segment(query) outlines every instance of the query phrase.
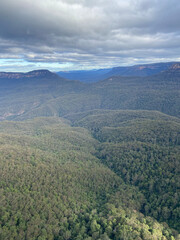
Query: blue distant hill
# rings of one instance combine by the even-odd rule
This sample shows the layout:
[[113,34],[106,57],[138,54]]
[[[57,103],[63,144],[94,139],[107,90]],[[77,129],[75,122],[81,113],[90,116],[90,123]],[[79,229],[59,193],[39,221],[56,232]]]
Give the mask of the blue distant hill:
[[63,71],[57,72],[58,75],[64,78],[66,78],[72,80],[78,80],[84,82],[90,83],[92,82],[96,82],[100,80],[103,80],[105,75],[109,73],[112,69],[113,68],[110,68],[108,69],[89,70],[85,70],[69,71]]
[[166,70],[174,64],[176,63],[174,62],[170,62],[166,63],[158,63],[148,64],[129,66],[121,67],[117,67],[105,69],[91,70],[87,70],[67,71],[61,71],[57,72],[58,75],[64,78],[66,78],[72,80],[79,80],[79,81],[88,83],[95,82],[105,79],[112,76],[150,76],[161,72]]

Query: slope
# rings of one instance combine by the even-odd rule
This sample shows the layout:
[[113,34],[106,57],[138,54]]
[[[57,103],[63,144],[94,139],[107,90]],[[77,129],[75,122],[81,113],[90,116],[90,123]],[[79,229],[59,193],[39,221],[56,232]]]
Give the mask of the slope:
[[[21,73],[0,73],[0,98],[1,102],[0,111],[0,120],[8,119],[12,119],[32,111],[33,112],[43,104],[56,98],[68,94],[77,93],[83,89],[83,85],[79,82],[71,81],[61,78],[55,74],[46,70],[40,70],[36,71],[33,71],[25,74]],[[38,116],[53,116],[57,114],[55,112],[51,111],[47,108],[43,113],[39,113]]]
[[94,156],[96,151],[95,147],[99,144],[97,140],[93,139],[86,129],[79,127],[71,127],[68,121],[60,118],[37,118],[37,119],[20,122],[0,122],[0,200],[1,204],[0,217],[0,238],[4,240],[15,239],[29,239],[48,240],[55,239],[59,240],[68,239],[142,239],[178,239],[177,232],[171,229],[165,224],[159,224],[154,218],[146,217],[138,212],[144,202],[144,198],[137,188],[124,183],[122,179],[114,173],[109,168],[102,164],[98,158]]
[[127,183],[137,187],[145,197],[145,202],[141,210],[144,214],[152,216],[160,221],[167,222],[173,227],[180,231],[180,217],[179,213],[180,205],[179,185],[180,181],[179,175],[180,169],[180,150],[179,146],[180,142],[180,120],[158,112],[148,111],[103,111],[97,110],[80,114],[68,115],[67,118],[72,121],[73,125],[87,128],[97,140],[101,141],[101,145],[98,145],[96,156],[107,166],[119,176]]
[[94,84],[94,92],[101,96],[101,109],[116,109],[147,110],[157,110],[170,115],[179,116],[180,112],[180,80],[180,73],[179,68],[180,64],[176,64],[176,65],[168,70],[159,74],[153,76],[147,77],[111,77],[107,79]]
[[114,68],[105,75],[106,77],[117,76],[142,76],[142,77],[154,75],[167,70],[173,65],[176,63],[174,62],[169,62],[167,63],[160,63],[144,64],[131,66],[123,67],[116,67]]
[[61,78],[55,74],[47,71],[37,71],[26,74],[26,77],[20,78],[16,78],[13,76],[6,79],[0,79],[1,86],[0,91],[0,99],[1,103],[0,110],[0,121],[5,119],[10,120],[23,120],[41,116],[58,116],[62,117],[67,114],[72,113],[76,113],[96,109],[108,109],[153,110],[157,110],[170,115],[180,116],[180,107],[179,80],[180,76],[179,71],[179,64],[175,64],[169,70],[150,77],[112,77],[99,82],[87,85],[76,81],[72,81]]

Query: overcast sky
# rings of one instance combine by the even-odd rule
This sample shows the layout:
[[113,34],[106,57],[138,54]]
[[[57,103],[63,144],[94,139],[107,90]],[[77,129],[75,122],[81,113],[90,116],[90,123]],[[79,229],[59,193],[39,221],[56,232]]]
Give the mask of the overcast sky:
[[0,71],[27,71],[35,69],[46,68],[53,71],[63,70],[78,69],[105,68],[114,66],[131,65],[142,63],[174,61],[180,61],[180,0],[73,0],[0,0]]

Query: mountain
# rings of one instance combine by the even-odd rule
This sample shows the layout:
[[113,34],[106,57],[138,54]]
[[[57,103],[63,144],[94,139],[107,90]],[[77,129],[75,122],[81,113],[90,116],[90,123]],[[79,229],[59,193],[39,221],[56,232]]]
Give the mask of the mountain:
[[75,71],[63,71],[57,72],[58,75],[65,78],[73,80],[78,80],[86,83],[90,83],[99,81],[107,78],[113,76],[144,76],[150,76],[156,74],[157,74],[168,69],[176,62],[170,62],[168,63],[159,63],[147,64],[130,66],[122,67],[117,67],[106,69],[93,70],[89,70],[79,71],[81,70]]
[[[54,80],[58,78],[59,77],[55,74],[47,70],[37,70],[26,73],[22,73],[4,72],[0,72],[0,81],[1,87],[0,91],[4,87],[8,89],[13,87],[13,88],[23,84],[24,85],[33,84],[33,82],[34,80],[36,84],[42,80],[47,80],[45,81],[52,79]],[[4,92],[4,89],[3,90]]]
[[107,77],[114,76],[140,76],[144,77],[145,76],[149,76],[154,75],[167,70],[173,65],[176,63],[174,62],[170,62],[168,63],[156,63],[150,64],[136,65],[128,67],[116,67],[114,68],[106,74]]
[[[74,92],[79,92],[83,88],[83,84],[79,82],[75,81],[71,81],[64,79],[53,73],[47,70],[37,70],[39,71],[34,71],[27,73],[0,73],[0,98],[1,102],[0,113],[0,120],[7,119],[5,118],[11,119],[15,117],[23,115],[25,113],[30,112],[36,110],[40,106],[49,100],[50,101],[55,98],[62,96],[60,95],[70,94]],[[48,108],[42,115],[54,115],[54,112],[48,113]]]
[[[179,109],[180,101],[180,81],[179,68],[172,68],[155,75],[146,77],[121,77],[117,76],[109,78],[94,84],[94,92],[101,96],[101,109],[124,109],[139,110],[137,109],[146,110],[157,110],[175,116],[179,116],[180,112],[180,107]],[[176,64],[178,67],[180,64]]]
[[24,120],[24,119],[42,116],[64,116],[70,113],[74,113],[97,109],[110,109],[149,110],[157,110],[175,116],[179,116],[180,112],[179,83],[179,64],[176,64],[168,70],[152,76],[142,77],[124,77],[114,76],[98,82],[87,85],[78,81],[64,79],[53,73],[47,72],[43,75],[41,70],[32,74],[27,73],[25,78],[21,77],[16,79],[8,77],[0,79],[1,88],[0,89],[0,99],[1,103],[0,110],[0,120],[9,119]]
[[27,73],[10,72],[0,72],[0,79],[19,79],[34,78],[38,77],[39,78],[51,77],[55,77],[56,75],[47,70],[33,70],[35,71],[31,71]]

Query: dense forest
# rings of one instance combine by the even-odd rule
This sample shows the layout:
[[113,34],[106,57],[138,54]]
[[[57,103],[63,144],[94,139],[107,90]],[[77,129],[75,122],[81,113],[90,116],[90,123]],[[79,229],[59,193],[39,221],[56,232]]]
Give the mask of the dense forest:
[[96,112],[89,112],[85,117],[80,115],[79,114],[80,120],[77,115],[69,116],[74,122],[74,125],[83,126],[89,129],[92,133],[94,137],[100,141],[100,145],[97,152],[97,155],[101,162],[107,166],[117,174],[122,177],[125,182],[132,185],[137,186],[140,191],[144,194],[146,201],[143,206],[142,211],[144,213],[152,216],[161,221],[166,221],[173,227],[180,229],[179,220],[180,216],[179,195],[177,191],[179,188],[179,172],[180,168],[179,161],[180,159],[179,154],[180,134],[179,136],[180,122],[178,118],[174,118],[157,112],[143,111],[102,111],[104,112],[98,111]]
[[178,166],[178,137],[177,130],[180,124],[179,119],[156,112],[146,111],[103,111],[99,110],[82,114],[69,115],[67,120],[60,118],[38,118],[21,122],[0,122],[0,180],[1,188],[0,239],[110,239],[178,239],[179,221],[179,197],[177,189],[179,183]]
[[[136,68],[128,69],[128,76],[113,75],[96,83],[87,84],[77,81],[68,80],[46,70],[34,71],[27,73],[0,73],[0,207],[0,239],[5,240],[124,240],[180,240],[180,118],[180,99],[179,90],[180,64],[175,64],[161,72],[155,68],[156,74],[152,75],[145,70],[140,76],[131,76],[132,72],[137,72]],[[117,73],[122,69],[115,69],[112,71]]]

